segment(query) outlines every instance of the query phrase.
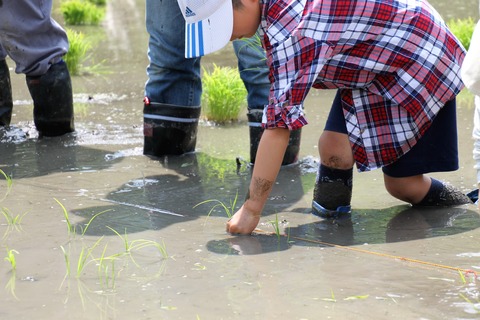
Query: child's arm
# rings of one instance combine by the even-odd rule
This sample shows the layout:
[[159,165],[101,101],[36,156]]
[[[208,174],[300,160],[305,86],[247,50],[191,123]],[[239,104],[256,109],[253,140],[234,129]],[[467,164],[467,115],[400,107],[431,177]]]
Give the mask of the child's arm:
[[289,129],[279,128],[269,129],[264,131],[258,148],[252,176],[246,199],[243,205],[227,223],[226,230],[231,233],[238,234],[250,234],[256,227],[260,219],[261,213],[280,169],[284,154],[288,144],[290,134]]

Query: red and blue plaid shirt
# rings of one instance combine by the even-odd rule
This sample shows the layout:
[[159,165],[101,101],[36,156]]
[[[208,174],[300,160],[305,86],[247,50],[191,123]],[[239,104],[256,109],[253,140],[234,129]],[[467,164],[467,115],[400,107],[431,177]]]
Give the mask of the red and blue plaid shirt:
[[272,85],[269,104],[265,108],[263,123],[265,128],[285,127],[294,130],[307,124],[303,108],[304,99],[311,87],[322,89],[340,89],[347,128],[357,167],[361,171],[371,170],[391,163],[412,148],[429,127],[437,114],[446,102],[454,98],[463,88],[459,70],[465,54],[464,49],[448,29],[439,14],[424,0],[263,0],[261,25]]

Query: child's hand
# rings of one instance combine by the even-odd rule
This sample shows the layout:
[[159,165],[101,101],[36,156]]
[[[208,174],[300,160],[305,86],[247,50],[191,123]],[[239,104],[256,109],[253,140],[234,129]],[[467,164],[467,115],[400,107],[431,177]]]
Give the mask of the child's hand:
[[251,234],[254,230],[258,224],[260,219],[260,213],[255,213],[245,208],[244,204],[232,217],[227,223],[226,227],[226,231],[232,234]]

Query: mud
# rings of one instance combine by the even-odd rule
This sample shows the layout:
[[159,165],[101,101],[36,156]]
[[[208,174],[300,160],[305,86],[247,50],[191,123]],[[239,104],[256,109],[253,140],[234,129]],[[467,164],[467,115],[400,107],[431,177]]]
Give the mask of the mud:
[[[200,123],[196,153],[178,157],[151,158],[143,155],[142,115],[147,43],[144,21],[144,1],[136,0],[109,0],[106,21],[99,27],[78,27],[97,41],[89,65],[101,65],[96,71],[73,77],[76,124],[76,133],[61,137],[38,139],[32,120],[32,103],[23,77],[11,71],[14,94],[13,129],[0,135],[0,168],[13,178],[10,190],[6,179],[0,179],[0,231],[2,235],[0,257],[8,257],[9,249],[15,258],[16,268],[7,260],[0,261],[1,302],[0,319],[367,319],[478,319],[480,315],[479,279],[475,279],[474,272],[480,272],[480,215],[474,204],[451,208],[417,210],[393,198],[384,190],[381,172],[354,173],[351,219],[333,222],[310,215],[310,210],[318,158],[316,143],[335,92],[313,90],[305,103],[309,125],[303,129],[299,163],[282,168],[261,220],[258,233],[250,237],[237,237],[225,233],[225,225],[232,208],[241,204],[248,186],[251,171],[244,160],[238,168],[236,158],[249,159],[249,141],[245,115],[238,124],[215,126],[204,122]],[[463,93],[458,102],[460,169],[455,172],[432,175],[467,192],[475,186],[471,141],[473,98]],[[432,1],[446,17],[464,17],[477,12],[477,4],[463,1]],[[229,48],[204,59],[204,65],[236,65],[233,51]],[[16,223],[7,223],[7,216],[22,218]]]

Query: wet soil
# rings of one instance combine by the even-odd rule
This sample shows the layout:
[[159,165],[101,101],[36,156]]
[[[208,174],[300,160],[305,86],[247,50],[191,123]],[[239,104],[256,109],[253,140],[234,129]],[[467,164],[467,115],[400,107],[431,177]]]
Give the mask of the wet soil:
[[[143,85],[145,81],[147,38],[144,25],[144,2],[139,0],[114,0],[109,2],[106,19],[100,27],[77,27],[96,41],[89,65],[102,65],[96,71],[73,77],[76,120],[76,133],[62,137],[38,139],[32,120],[32,103],[22,75],[12,74],[15,106],[12,129],[0,137],[0,169],[13,178],[10,190],[7,180],[0,179],[0,208],[1,258],[13,253],[16,268],[7,260],[0,261],[1,302],[0,319],[352,319],[478,319],[480,315],[479,280],[469,270],[480,273],[480,216],[474,204],[445,209],[417,210],[389,196],[384,189],[381,172],[355,173],[351,219],[332,222],[310,215],[310,207],[318,158],[316,143],[335,92],[313,90],[305,103],[310,124],[303,129],[299,163],[282,168],[255,235],[239,237],[225,233],[225,224],[232,207],[240,205],[247,189],[250,170],[244,161],[238,166],[235,158],[248,159],[248,130],[245,116],[236,124],[218,126],[201,122],[196,153],[178,157],[152,158],[143,155],[142,112]],[[473,100],[465,91],[458,100],[458,121],[460,167],[459,171],[432,175],[467,192],[475,186],[471,140]],[[432,1],[446,17],[464,17],[477,10],[476,3]],[[204,59],[204,65],[236,65],[234,56],[229,48]],[[7,223],[7,217],[17,218],[16,222]]]

